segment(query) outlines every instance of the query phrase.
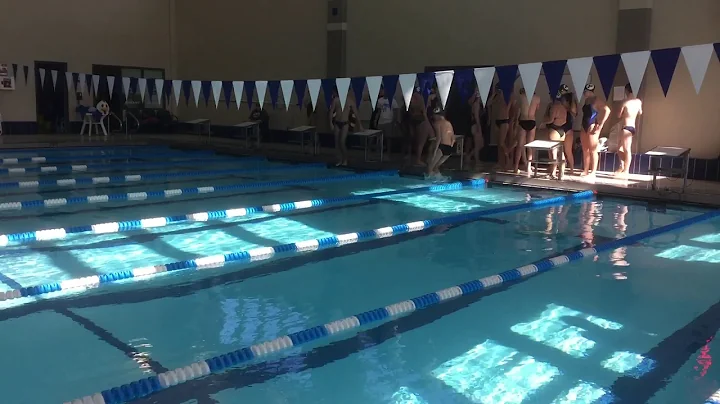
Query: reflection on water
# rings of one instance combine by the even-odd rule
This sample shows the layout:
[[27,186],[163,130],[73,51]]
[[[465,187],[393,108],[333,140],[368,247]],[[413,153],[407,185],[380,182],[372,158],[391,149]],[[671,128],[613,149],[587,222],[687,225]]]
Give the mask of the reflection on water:
[[684,245],[680,245],[663,251],[655,255],[658,257],[675,260],[680,260],[690,262],[697,262],[720,263],[720,250],[707,248]]

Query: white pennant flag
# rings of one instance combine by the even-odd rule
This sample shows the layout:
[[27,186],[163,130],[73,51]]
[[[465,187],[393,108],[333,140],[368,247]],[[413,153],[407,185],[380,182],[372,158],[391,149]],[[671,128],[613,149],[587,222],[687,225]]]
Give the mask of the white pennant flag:
[[220,101],[220,97],[222,89],[222,81],[213,81],[211,82],[213,93],[214,99],[216,107],[217,109]]
[[98,92],[99,82],[100,78],[99,75],[93,75],[92,78],[94,92],[97,96]]
[[129,97],[130,94],[131,78],[127,77],[122,77],[122,81],[124,94],[126,98]]
[[682,47],[681,50],[697,93],[699,93],[703,83],[713,51],[713,44],[706,44],[704,45],[699,45]]
[[454,75],[454,71],[450,70],[448,71],[441,71],[435,72],[435,79],[438,87],[438,91],[443,108],[444,110],[448,98]]
[[164,79],[155,79],[155,86],[157,101],[158,104],[162,104],[163,97],[164,91],[164,83],[165,83]]
[[182,80],[172,80],[172,83],[173,91],[176,103],[176,108],[179,104],[181,94],[182,84]]
[[78,87],[81,93],[85,93],[86,91],[86,75],[83,73],[79,73],[78,81],[79,79]]
[[532,99],[534,95],[537,84],[542,67],[542,63],[529,63],[525,64],[518,65],[519,73],[524,87],[528,103],[532,102]]
[[235,97],[236,105],[238,109],[240,109],[241,101],[243,93],[244,83],[244,81],[233,81],[233,86]]
[[283,94],[283,98],[286,106],[286,110],[288,110],[291,101],[292,93],[294,82],[291,80],[282,80],[280,83]]
[[146,94],[147,83],[147,79],[143,78],[138,78],[138,91],[140,92],[140,96],[143,103],[144,102],[145,92]]
[[196,80],[192,80],[191,83],[194,99],[197,107],[199,106],[199,102],[201,93],[201,81]]
[[580,101],[584,92],[584,88],[588,81],[588,80],[593,62],[593,57],[586,57],[567,60],[567,66],[569,70],[577,101]]
[[336,78],[336,85],[338,90],[338,94],[342,110],[344,110],[346,101],[347,101],[347,97],[351,80],[350,78]]
[[650,56],[650,51],[640,51],[638,52],[633,52],[621,54],[622,61],[631,87],[634,93],[637,95],[646,71]]
[[405,103],[406,111],[409,110],[410,101],[411,101],[414,90],[416,78],[416,74],[399,74],[399,81],[403,97]]
[[256,89],[258,96],[258,102],[261,109],[265,108],[264,107],[264,102],[267,90],[268,81],[256,81]]
[[110,97],[111,101],[114,93],[115,77],[113,76],[108,76],[107,79],[108,86]]
[[489,96],[493,81],[495,73],[495,67],[486,67],[482,68],[474,68],[474,74],[480,95],[481,99],[483,105],[487,104],[487,100]]
[[54,91],[56,88],[58,73],[56,70],[51,70],[51,75],[53,86]]
[[41,88],[44,87],[45,77],[45,69],[41,68],[38,69],[41,84]]
[[[366,82],[371,103],[372,108],[375,109],[382,81],[382,76],[370,76],[366,78]],[[394,94],[385,94],[386,99],[391,103],[394,97]]]
[[321,88],[321,79],[307,79],[307,85],[312,104],[313,110],[315,110],[318,101],[320,88]]
[[66,75],[66,79],[68,92],[75,91],[74,88],[74,84],[72,72],[66,72],[65,75]]

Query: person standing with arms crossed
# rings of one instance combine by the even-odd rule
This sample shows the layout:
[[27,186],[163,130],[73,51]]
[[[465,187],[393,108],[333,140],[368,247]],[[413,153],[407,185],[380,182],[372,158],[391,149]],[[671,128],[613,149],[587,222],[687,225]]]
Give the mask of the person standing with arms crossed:
[[626,98],[618,115],[623,126],[621,136],[617,153],[621,160],[620,168],[616,173],[617,176],[625,178],[629,175],[631,160],[632,162],[632,141],[637,132],[637,117],[642,114],[642,101],[633,94],[630,84],[625,85],[625,94]]

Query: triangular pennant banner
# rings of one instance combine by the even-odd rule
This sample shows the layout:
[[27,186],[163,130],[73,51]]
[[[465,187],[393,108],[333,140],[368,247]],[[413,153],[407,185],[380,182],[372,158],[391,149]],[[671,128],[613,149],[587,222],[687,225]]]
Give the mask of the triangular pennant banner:
[[716,55],[717,56],[719,61],[720,61],[720,43],[714,43],[714,47]]
[[[172,87],[176,104],[176,108],[179,104],[182,87],[182,80],[172,80]],[[125,78],[122,79],[125,80]]]
[[96,96],[99,92],[98,90],[99,88],[100,76],[98,75],[94,75],[92,76],[93,88],[94,93]]
[[41,68],[39,68],[38,71],[39,76],[41,85],[41,89],[44,88],[45,76],[45,69]]
[[415,83],[417,78],[417,74],[402,74],[398,76],[398,81],[399,81],[405,104],[406,111],[409,110],[409,106],[414,92]]
[[85,86],[87,90],[88,94],[93,94],[93,76],[90,74],[85,74]]
[[[382,76],[368,76],[366,80],[369,96],[371,101],[371,105],[372,109],[375,109],[377,102],[378,97],[380,88],[382,83]],[[393,96],[394,95],[386,93],[385,97],[392,103]]]
[[130,92],[131,78],[127,77],[122,77],[122,81],[124,93],[126,100],[129,96]]
[[[307,81],[307,86],[308,90],[311,100],[313,110],[315,110],[317,105],[320,89],[323,82],[319,79],[311,79]],[[297,90],[297,83],[296,85],[296,92]]]
[[326,104],[329,111],[331,105],[334,94],[334,89],[336,88],[336,84],[334,79],[323,79],[321,81]]
[[166,79],[164,85],[165,98],[169,103],[172,98],[173,88],[172,80]]
[[187,80],[183,80],[182,83],[183,92],[187,107],[189,104],[190,97],[192,92],[193,85],[192,85],[191,81]]
[[[584,88],[588,81],[593,62],[593,57],[586,57],[582,58],[568,59],[567,66],[570,73],[572,83],[575,90],[575,94],[578,101],[580,100],[584,91]],[[551,96],[554,98],[556,94],[551,92]]]
[[68,92],[72,89],[76,87],[74,80],[74,77],[72,72],[67,72],[65,73]]
[[682,47],[682,53],[697,93],[699,93],[707,71],[709,63],[713,50],[713,44],[706,44],[700,45]]
[[[74,90],[77,94],[78,91],[79,79],[79,74],[77,73],[72,73],[73,79]],[[80,88],[80,91],[82,91],[82,88]]]
[[236,106],[239,111],[241,103],[244,87],[244,82],[242,81],[233,81],[232,83],[236,104]]
[[216,106],[216,110],[219,106],[220,98],[223,84],[222,81],[212,81],[211,83],[214,100]]
[[51,75],[53,87],[53,90],[56,90],[57,83],[58,71],[56,70],[51,70]]
[[201,93],[205,102],[207,108],[208,104],[209,106],[209,101],[211,94],[211,81],[207,81],[203,80],[205,81],[201,81]]
[[423,73],[418,73],[417,76],[418,84],[420,88],[425,104],[427,104],[429,96],[432,91],[435,78],[434,72],[425,72]]
[[153,79],[146,79],[147,89],[148,100],[152,103],[153,96],[156,92],[156,81]]
[[264,103],[267,91],[268,81],[257,81],[255,82],[258,98],[258,102],[260,109],[264,109]]
[[18,64],[13,63],[12,66],[13,73],[13,77],[15,77],[17,79]]
[[449,70],[447,71],[439,71],[434,73],[436,82],[438,87],[438,91],[440,99],[443,109],[445,109],[450,90],[453,80],[454,75],[454,71]]
[[454,71],[453,83],[459,95],[462,100],[468,100],[473,92],[475,85],[473,70],[468,68],[466,69],[458,69]]
[[365,82],[366,82],[365,77],[355,77],[350,80],[356,104],[356,108],[360,106],[364,94]]
[[[395,98],[395,96],[399,79],[399,75],[387,75],[382,77],[382,84],[384,91],[386,99],[391,103]],[[377,99],[377,93],[376,96]]]
[[232,97],[233,91],[232,81],[223,81],[222,84],[223,93],[225,100],[226,108],[229,110]]
[[23,65],[23,69],[25,84],[26,85],[28,84],[29,68],[29,66],[25,65]]
[[[564,72],[567,64],[567,60],[560,60],[554,61],[543,62],[542,67],[551,98],[554,98],[559,90]],[[590,61],[591,64],[591,58]]]
[[534,95],[537,84],[542,66],[542,63],[529,63],[525,64],[518,65],[518,68],[527,99],[529,104],[531,102]]
[[637,94],[638,92],[645,74],[650,56],[650,51],[639,51],[637,52],[623,53],[621,56],[626,73],[631,87],[634,93]]
[[286,107],[286,112],[289,108],[290,104],[292,95],[293,85],[293,81],[291,80],[283,80],[279,82],[282,90],[284,102]]
[[196,107],[199,107],[199,103],[201,94],[202,86],[202,82],[198,80],[192,80],[191,83],[192,90]]
[[110,100],[112,100],[115,91],[115,87],[116,77],[112,76],[108,76],[107,79],[109,94]]
[[507,65],[505,66],[498,66],[496,69],[498,77],[498,84],[503,94],[506,104],[509,104],[513,92],[515,80],[517,79],[518,71],[518,65]]
[[245,81],[245,93],[247,98],[247,102],[250,110],[252,110],[253,104],[254,94],[256,81]]
[[495,73],[495,67],[485,67],[474,69],[474,74],[478,87],[478,88],[483,105],[486,105],[492,85],[493,80]]
[[87,89],[86,82],[86,75],[83,73],[78,73],[78,79],[79,91],[83,93],[84,94],[85,93]]
[[[593,58],[599,80],[605,94],[606,100],[610,99],[611,92],[621,58],[618,54],[598,56]],[[576,93],[581,93],[583,90],[576,88]]]
[[145,95],[147,87],[147,79],[145,78],[138,78],[138,91],[142,102],[144,103],[145,99]]
[[268,81],[267,84],[268,88],[268,92],[270,96],[271,102],[273,109],[277,108],[276,107],[279,96],[280,86],[280,82],[276,80],[272,80],[274,81]]
[[336,78],[336,83],[338,91],[338,95],[342,111],[344,110],[350,85],[350,78]]
[[155,79],[155,84],[158,104],[162,104],[163,102],[164,89],[165,81],[164,79]]
[[[298,79],[300,80],[294,80],[294,82],[295,92],[297,97],[298,105],[300,108],[304,108],[303,101],[304,103],[304,98],[307,86],[307,81],[302,79]],[[313,103],[313,107],[314,109],[314,105]]]

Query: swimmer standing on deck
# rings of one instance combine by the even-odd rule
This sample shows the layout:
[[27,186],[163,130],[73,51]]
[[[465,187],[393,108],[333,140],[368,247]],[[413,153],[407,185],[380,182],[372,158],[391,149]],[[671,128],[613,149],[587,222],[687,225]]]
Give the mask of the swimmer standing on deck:
[[528,101],[525,89],[521,87],[519,100],[517,101],[518,121],[518,126],[516,131],[517,141],[514,164],[514,170],[516,174],[519,173],[519,165],[521,158],[526,163],[532,160],[531,155],[527,155],[525,145],[535,140],[536,126],[536,113],[541,101],[537,94],[533,94],[531,101]]
[[[349,129],[349,122],[351,113],[358,116],[355,100],[353,95],[349,94],[344,110],[342,107],[338,94],[337,89],[334,89],[332,103],[329,112],[330,125],[333,129],[335,137],[335,144],[339,160],[336,166],[347,166],[348,162],[348,152],[346,142]],[[356,130],[363,130],[358,121]]]
[[632,141],[637,132],[637,117],[642,114],[642,101],[634,95],[630,84],[625,85],[625,93],[626,99],[623,104],[620,112],[618,116],[621,120],[623,126],[622,133],[617,153],[621,160],[620,168],[615,174],[621,177],[627,177],[629,173],[632,156]]

